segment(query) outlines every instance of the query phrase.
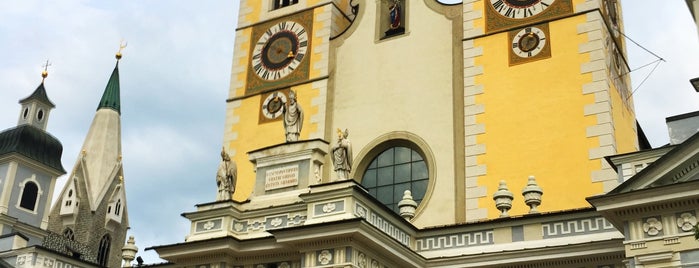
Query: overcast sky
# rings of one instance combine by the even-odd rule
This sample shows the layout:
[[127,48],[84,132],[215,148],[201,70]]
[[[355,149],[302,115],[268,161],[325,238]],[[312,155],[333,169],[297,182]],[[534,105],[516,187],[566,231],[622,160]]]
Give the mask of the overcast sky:
[[[120,65],[123,155],[131,235],[135,236],[137,245],[147,263],[159,261],[153,251],[143,252],[146,247],[182,242],[189,229],[189,222],[180,216],[182,212],[195,210],[194,204],[215,201],[215,176],[223,134],[225,102],[229,83],[238,1],[230,0],[185,1],[181,0],[102,0],[20,1],[0,0],[0,129],[15,127],[20,110],[17,101],[29,95],[40,84],[42,65],[48,58],[52,64],[45,84],[49,97],[57,106],[50,116],[48,131],[62,141],[64,147],[63,164],[66,170],[72,169],[102,93],[115,63],[114,55],[122,38],[129,42]],[[642,86],[638,86],[651,70],[652,65],[633,73],[634,95],[637,118],[654,147],[668,143],[665,117],[698,110],[699,98],[687,80],[699,76],[699,45],[697,31],[684,0],[655,1],[647,0],[622,0],[626,35],[667,61],[662,62]],[[651,63],[657,59],[627,41],[631,68]],[[58,192],[66,181],[63,176],[59,181]]]

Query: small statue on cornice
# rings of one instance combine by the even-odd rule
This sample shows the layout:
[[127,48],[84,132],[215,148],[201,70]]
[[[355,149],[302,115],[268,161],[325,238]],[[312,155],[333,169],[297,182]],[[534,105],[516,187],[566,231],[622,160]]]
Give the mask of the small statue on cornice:
[[228,154],[225,150],[225,148],[222,148],[221,155],[222,159],[218,169],[216,182],[217,182],[218,193],[217,196],[216,201],[223,201],[230,200],[235,191],[236,182],[237,178],[237,167],[235,162],[231,160],[230,156]]
[[296,92],[290,89],[289,97],[289,101],[283,104],[283,121],[285,130],[286,140],[287,142],[298,141],[302,127],[303,121],[303,111],[298,103],[297,104]]
[[349,134],[347,128],[344,132],[337,128],[337,132],[338,138],[337,143],[333,145],[332,150],[332,158],[334,166],[334,169],[337,174],[339,180],[345,180],[350,179],[350,175],[352,164],[352,149],[350,140],[348,138]]

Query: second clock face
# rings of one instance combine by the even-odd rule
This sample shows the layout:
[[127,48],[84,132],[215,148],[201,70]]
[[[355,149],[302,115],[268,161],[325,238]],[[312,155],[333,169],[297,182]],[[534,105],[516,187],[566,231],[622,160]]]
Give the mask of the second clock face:
[[535,56],[541,52],[546,45],[546,36],[543,30],[536,27],[528,27],[521,30],[517,33],[513,39],[512,44],[512,49],[515,54],[520,57],[525,58],[531,57]]
[[266,30],[255,44],[252,54],[252,66],[255,73],[261,79],[270,81],[280,79],[285,77],[292,73],[300,64],[303,61],[308,49],[308,34],[302,24],[292,21],[283,21],[272,26]]
[[557,0],[490,0],[492,7],[501,15],[508,18],[515,19],[523,19],[531,17],[539,14],[545,10]]

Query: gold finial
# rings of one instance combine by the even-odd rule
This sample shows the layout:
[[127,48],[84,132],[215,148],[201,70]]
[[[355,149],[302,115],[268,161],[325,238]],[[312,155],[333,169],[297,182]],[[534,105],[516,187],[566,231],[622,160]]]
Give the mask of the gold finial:
[[43,83],[45,79],[48,75],[48,74],[47,70],[50,65],[51,67],[51,64],[50,64],[48,59],[47,59],[45,64],[41,66],[44,67],[44,71],[43,69],[41,76],[42,76],[42,83]]
[[116,59],[119,60],[122,58],[122,53],[121,53],[123,49],[127,47],[127,42],[126,42],[122,39],[120,43],[118,52],[116,54]]

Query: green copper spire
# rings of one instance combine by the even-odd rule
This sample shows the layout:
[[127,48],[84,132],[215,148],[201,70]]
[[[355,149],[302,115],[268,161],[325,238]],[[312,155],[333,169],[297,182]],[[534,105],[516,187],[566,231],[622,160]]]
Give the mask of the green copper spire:
[[116,111],[120,114],[120,89],[119,78],[118,61],[112,73],[99,104],[97,110],[104,108],[108,108],[112,109]]

